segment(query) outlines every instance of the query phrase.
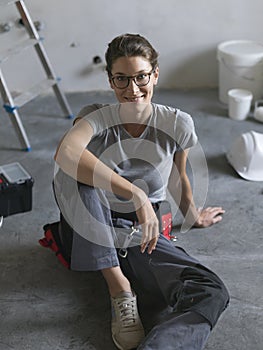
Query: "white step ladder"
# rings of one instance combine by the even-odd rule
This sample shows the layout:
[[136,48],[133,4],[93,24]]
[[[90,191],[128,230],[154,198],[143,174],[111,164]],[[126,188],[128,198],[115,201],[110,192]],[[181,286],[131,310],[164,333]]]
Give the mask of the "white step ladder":
[[52,87],[64,114],[69,118],[73,118],[73,115],[66,98],[59,86],[59,80],[56,76],[50,63],[42,43],[42,40],[39,35],[25,5],[24,1],[8,0],[0,0],[0,6],[7,5],[15,3],[23,24],[29,35],[29,38],[14,48],[8,50],[4,55],[0,56],[0,64],[12,56],[20,53],[21,51],[30,47],[34,47],[45,71],[47,78],[31,88],[29,91],[24,92],[13,98],[13,97],[9,90],[0,66],[0,92],[4,103],[3,105],[11,120],[18,137],[23,150],[30,151],[31,147],[26,133],[18,113],[18,109],[36,97],[48,88]]

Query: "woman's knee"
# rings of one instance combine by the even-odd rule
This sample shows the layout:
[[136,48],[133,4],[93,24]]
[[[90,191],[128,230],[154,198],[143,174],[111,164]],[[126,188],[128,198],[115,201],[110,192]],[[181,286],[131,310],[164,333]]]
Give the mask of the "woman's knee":
[[181,279],[183,283],[181,292],[180,293],[178,301],[178,310],[180,311],[195,310],[209,320],[212,327],[216,324],[217,320],[228,305],[230,297],[227,288],[221,279],[214,273],[201,265],[198,266],[186,268],[182,274]]

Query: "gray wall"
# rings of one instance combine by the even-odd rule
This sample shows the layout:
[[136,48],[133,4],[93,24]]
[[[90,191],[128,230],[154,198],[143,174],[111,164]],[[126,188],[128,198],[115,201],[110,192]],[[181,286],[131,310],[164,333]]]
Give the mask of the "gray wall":
[[[62,77],[62,85],[65,91],[105,90],[109,88],[104,70],[102,65],[92,65],[92,59],[96,54],[103,58],[107,43],[116,35],[126,32],[140,33],[148,38],[160,53],[160,63],[161,75],[159,86],[167,88],[181,87],[185,88],[206,87],[214,87],[218,85],[216,51],[217,45],[223,41],[239,39],[249,39],[254,41],[263,42],[262,18],[263,10],[263,0],[147,0],[141,1],[111,0],[27,0],[26,4],[34,21],[39,20],[43,22],[45,28],[39,32],[44,38],[44,44],[58,76]],[[44,76],[33,51],[31,49],[24,52],[17,57],[3,64],[3,69],[6,75],[11,90],[20,91],[33,84]],[[11,30],[7,33],[0,33],[0,52],[4,51],[17,42],[26,38],[24,30],[16,24],[18,13],[14,4],[7,7],[0,7],[0,24],[10,22]]]

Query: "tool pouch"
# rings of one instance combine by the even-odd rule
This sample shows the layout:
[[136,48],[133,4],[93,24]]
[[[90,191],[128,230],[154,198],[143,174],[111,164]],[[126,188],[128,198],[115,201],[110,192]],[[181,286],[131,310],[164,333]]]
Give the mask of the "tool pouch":
[[166,238],[170,240],[175,238],[176,237],[171,234],[172,230],[172,214],[171,207],[170,203],[166,200],[165,200],[153,204],[153,207],[156,213],[156,215],[159,221],[159,227],[160,233],[162,233]]
[[43,228],[44,232],[44,238],[40,239],[39,242],[40,245],[46,248],[50,248],[56,255],[58,259],[66,268],[70,269],[70,257],[68,256],[63,248],[59,233],[59,228],[60,222],[55,222],[50,224],[46,224]]

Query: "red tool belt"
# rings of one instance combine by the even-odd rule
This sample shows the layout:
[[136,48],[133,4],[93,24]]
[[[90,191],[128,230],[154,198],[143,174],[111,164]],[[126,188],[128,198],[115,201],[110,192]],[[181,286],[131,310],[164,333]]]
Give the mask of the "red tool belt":
[[[70,260],[71,242],[66,241],[62,243],[61,237],[72,236],[73,232],[72,228],[66,223],[62,216],[61,221],[60,221],[49,224],[47,224],[43,227],[44,233],[44,238],[39,240],[40,245],[46,248],[50,248],[56,255],[59,260],[66,268],[70,269]],[[167,201],[163,201],[156,203],[152,204],[159,222],[159,230],[167,239],[171,240],[175,240],[176,238],[172,233],[172,215],[170,203]],[[126,217],[131,220],[135,222],[138,220],[135,212],[131,213],[127,213]],[[118,213],[114,212],[114,216],[119,217],[123,217],[123,214]],[[64,232],[60,234],[60,230]]]

